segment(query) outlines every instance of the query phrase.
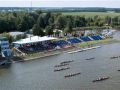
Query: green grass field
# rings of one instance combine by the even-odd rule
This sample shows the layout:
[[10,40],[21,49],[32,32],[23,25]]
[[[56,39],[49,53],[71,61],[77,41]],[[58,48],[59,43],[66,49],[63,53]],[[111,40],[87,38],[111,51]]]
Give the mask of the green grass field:
[[104,44],[108,43],[117,42],[116,40],[109,38],[108,39],[102,40],[98,40],[92,41],[81,43],[76,44],[77,47],[83,48],[87,46],[95,45],[96,44]]
[[76,15],[80,16],[91,17],[98,15],[101,17],[110,16],[111,17],[120,16],[120,13],[110,12],[64,12],[61,14],[66,15],[75,15],[78,16]]

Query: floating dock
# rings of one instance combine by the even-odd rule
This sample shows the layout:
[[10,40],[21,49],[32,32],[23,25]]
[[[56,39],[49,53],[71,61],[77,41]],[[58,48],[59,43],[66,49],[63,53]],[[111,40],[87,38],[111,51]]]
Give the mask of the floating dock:
[[68,52],[70,54],[80,52],[87,51],[88,50],[100,48],[102,46],[95,46],[93,47],[87,48],[74,51]]

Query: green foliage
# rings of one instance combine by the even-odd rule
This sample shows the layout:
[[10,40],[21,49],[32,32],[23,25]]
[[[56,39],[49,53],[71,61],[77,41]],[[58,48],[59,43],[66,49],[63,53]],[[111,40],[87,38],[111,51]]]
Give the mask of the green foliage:
[[41,13],[42,15],[42,11],[38,10],[36,10],[36,13],[40,15]]
[[40,26],[38,27],[45,28],[45,24],[43,15],[41,15],[38,17],[37,24]]
[[51,16],[51,13],[49,12],[48,11],[44,17],[44,20],[45,26],[49,25],[49,20]]
[[29,15],[25,15],[21,18],[23,19],[20,19],[20,21],[18,25],[18,30],[20,31],[24,31],[28,30],[32,28],[34,24],[35,23],[34,18]]
[[49,25],[54,25],[54,17],[52,17],[54,16],[50,17],[48,21]]
[[45,11],[43,12],[39,10],[38,10],[34,12],[10,12],[0,13],[0,33],[14,31],[20,31],[24,32],[29,30],[33,28],[33,33],[34,35],[38,35],[43,36],[44,34],[44,30],[46,31],[46,35],[50,35],[53,34],[53,30],[56,29],[64,30],[65,33],[74,31],[71,29],[76,28],[82,28],[87,27],[84,30],[88,27],[90,28],[88,29],[94,29],[91,27],[102,27],[109,26],[116,27],[120,26],[120,13],[116,13],[96,12],[75,12],[53,13]]
[[34,25],[32,31],[33,29],[33,34],[36,35],[40,36],[44,36],[45,34],[43,31],[42,27],[41,29],[39,25],[36,24]]
[[59,17],[58,15],[56,22],[55,20],[55,25],[57,29],[64,29],[66,24],[66,17],[65,17],[61,15]]
[[7,38],[10,44],[11,43],[15,40],[14,39],[11,35],[7,33],[3,33],[2,36]]
[[120,16],[120,13],[110,12],[61,12],[62,14],[66,16],[70,15],[75,16],[85,16],[87,18],[91,17],[92,18],[97,15],[98,16],[102,17],[100,18],[106,18],[104,17],[108,16],[112,18],[118,16]]
[[67,22],[66,28],[64,30],[65,33],[71,33],[73,31],[72,26],[72,22],[73,21],[69,20]]
[[53,30],[52,26],[47,26],[45,29],[46,36],[47,35],[52,35],[53,34]]

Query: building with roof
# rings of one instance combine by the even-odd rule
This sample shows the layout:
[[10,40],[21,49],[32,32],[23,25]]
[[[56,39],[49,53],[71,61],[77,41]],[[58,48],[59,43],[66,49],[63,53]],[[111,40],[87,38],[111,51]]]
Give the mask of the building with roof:
[[31,37],[19,40],[20,41],[13,42],[14,45],[17,45],[28,44],[40,42],[48,41],[57,39],[57,38],[45,36],[43,37],[35,36],[31,36]]
[[22,32],[16,31],[14,32],[9,32],[9,33],[11,36],[16,37],[18,35],[24,35],[26,33]]
[[9,46],[9,42],[8,42],[7,38],[3,37],[0,37],[0,53],[2,57],[9,57],[11,55],[11,51]]
[[45,36],[43,37],[35,36],[31,36],[31,37],[19,40],[20,41],[13,42],[14,48],[15,49],[20,52],[24,53],[37,52],[47,50],[51,50],[55,48],[56,47],[54,43],[52,42],[57,39],[57,38]]

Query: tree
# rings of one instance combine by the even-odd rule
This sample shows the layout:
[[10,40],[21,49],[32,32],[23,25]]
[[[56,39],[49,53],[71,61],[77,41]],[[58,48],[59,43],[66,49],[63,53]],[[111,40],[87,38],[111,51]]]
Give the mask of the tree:
[[85,27],[86,25],[86,20],[84,16],[79,18],[80,21],[79,26],[81,27]]
[[7,27],[7,22],[2,18],[0,18],[0,33],[7,32],[7,28],[6,25]]
[[26,20],[28,24],[28,28],[31,29],[35,23],[35,21],[33,17],[31,16],[27,16]]
[[38,15],[42,14],[42,11],[40,10],[36,10],[37,11],[34,13],[40,14]]
[[51,16],[48,21],[49,25],[53,25],[54,23],[54,18],[55,17]]
[[12,30],[16,30],[17,29],[16,22],[16,18],[13,14],[9,14],[7,18],[6,19],[7,23],[8,21],[8,25],[7,28],[8,26],[8,31]]
[[111,22],[112,20],[110,16],[106,16],[105,19],[105,24],[110,25],[111,25]]
[[40,26],[38,27],[45,28],[45,26],[44,19],[42,15],[40,15],[37,21],[37,24]]
[[60,17],[59,15],[55,23],[56,28],[60,29],[64,29],[66,24],[66,20],[65,16],[60,15]]
[[39,25],[35,24],[32,29],[33,30],[33,34],[36,35],[40,36],[44,36],[45,34],[43,31],[42,27],[41,29]]
[[51,16],[51,13],[49,12],[47,12],[45,16],[44,14],[44,20],[45,28],[48,24],[49,26],[49,20]]
[[3,33],[2,36],[7,38],[10,44],[11,43],[15,40],[14,39],[11,35],[7,33]]
[[94,24],[95,26],[99,26],[100,27],[104,25],[104,22],[102,18],[97,15],[95,16],[94,17]]
[[74,17],[74,27],[79,27],[80,22],[79,21],[79,16],[75,16],[77,17]]
[[120,17],[118,16],[114,17],[112,20],[112,25],[114,26],[116,26],[120,25]]
[[71,33],[73,31],[72,27],[72,23],[69,19],[67,22],[67,25],[65,29],[64,30],[65,33]]
[[53,30],[52,26],[47,26],[45,29],[46,35],[52,35],[53,34]]
[[[14,30],[22,31],[24,32],[32,28],[33,28],[34,23],[35,25],[36,23],[38,28],[39,27],[41,32],[42,31],[45,29],[47,29],[47,33],[51,33],[49,32],[50,28],[49,26],[50,26],[54,29],[59,29],[64,30],[68,32],[69,32],[69,28],[73,28],[82,27],[86,27],[86,26],[90,28],[88,29],[93,29],[90,27],[101,27],[105,25],[110,25],[114,27],[115,25],[115,27],[120,25],[120,16],[115,16],[111,18],[110,16],[104,17],[106,18],[101,18],[100,14],[93,17],[78,16],[70,15],[62,15],[62,13],[52,13],[48,11],[41,12],[41,10],[38,10],[34,12],[28,12],[30,13],[26,12],[1,12],[0,15],[0,33],[13,31]],[[70,20],[71,24],[71,27],[68,24],[68,20]]]
[[29,13],[29,14],[32,18],[33,16],[33,18],[36,22],[39,16],[39,14],[35,12]]
[[24,20],[22,20],[20,24],[18,26],[18,30],[23,32],[29,29],[28,23]]

